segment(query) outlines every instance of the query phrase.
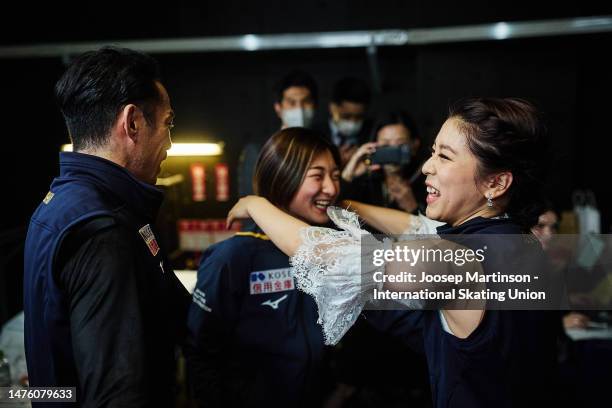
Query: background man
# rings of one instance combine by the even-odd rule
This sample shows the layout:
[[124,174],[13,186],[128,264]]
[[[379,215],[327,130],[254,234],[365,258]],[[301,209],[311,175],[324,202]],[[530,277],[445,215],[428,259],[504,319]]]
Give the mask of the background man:
[[281,129],[288,127],[304,127],[308,128],[312,125],[318,98],[318,92],[316,83],[310,75],[302,71],[293,71],[282,79],[276,94],[276,101],[274,105],[274,109],[281,122]]

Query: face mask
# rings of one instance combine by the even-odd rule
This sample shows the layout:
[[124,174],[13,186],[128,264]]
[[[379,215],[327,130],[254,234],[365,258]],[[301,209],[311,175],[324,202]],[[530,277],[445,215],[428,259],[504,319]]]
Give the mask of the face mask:
[[361,121],[340,120],[337,123],[338,132],[347,137],[351,137],[357,135],[361,129],[363,122]]
[[309,108],[302,109],[298,108],[283,110],[281,115],[283,124],[287,127],[311,127],[314,116],[314,110]]

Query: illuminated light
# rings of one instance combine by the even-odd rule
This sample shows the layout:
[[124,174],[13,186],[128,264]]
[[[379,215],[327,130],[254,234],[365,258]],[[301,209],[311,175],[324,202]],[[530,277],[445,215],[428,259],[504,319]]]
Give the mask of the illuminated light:
[[510,28],[508,24],[504,22],[500,22],[500,23],[495,24],[492,30],[493,36],[496,39],[505,39],[509,37],[510,32]]
[[173,143],[171,149],[167,150],[168,156],[217,156],[223,154],[223,145],[220,143]]
[[[173,143],[171,148],[167,152],[168,156],[217,156],[223,153],[223,143]],[[72,144],[66,144],[61,146],[61,151],[65,152],[69,152],[73,151]]]
[[259,47],[259,40],[256,35],[249,34],[244,36],[242,42],[245,49],[250,51],[257,50]]

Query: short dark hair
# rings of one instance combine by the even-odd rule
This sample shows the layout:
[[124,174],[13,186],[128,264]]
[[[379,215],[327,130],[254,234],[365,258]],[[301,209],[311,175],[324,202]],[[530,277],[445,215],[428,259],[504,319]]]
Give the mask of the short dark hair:
[[476,178],[481,180],[491,174],[501,171],[510,171],[514,177],[508,192],[509,200],[505,210],[515,221],[527,229],[534,225],[544,208],[545,200],[543,190],[543,170],[540,164],[545,149],[544,130],[536,108],[528,101],[517,98],[494,98],[473,97],[459,100],[450,109],[448,117],[458,119],[458,129],[466,136],[468,150],[478,159]]
[[345,77],[336,82],[333,88],[332,97],[331,101],[338,105],[345,101],[362,104],[368,106],[370,102],[371,96],[370,90],[366,82],[360,79],[352,77]]
[[92,146],[99,146],[104,144],[120,110],[126,105],[132,103],[141,108],[148,123],[154,123],[155,109],[161,98],[155,82],[161,80],[157,62],[150,56],[130,49],[111,47],[105,47],[98,50],[86,52],[75,58],[55,86],[55,96],[65,120],[75,151]]
[[286,210],[300,187],[310,164],[316,155],[329,150],[337,166],[341,168],[341,160],[337,148],[329,140],[313,130],[299,127],[293,127],[281,130],[270,137],[263,147],[257,161],[253,181],[254,190],[255,194],[265,197],[273,204]]
[[308,89],[315,104],[318,102],[318,90],[316,82],[312,76],[304,71],[300,70],[295,70],[284,76],[278,84],[276,91],[276,102],[281,103],[284,95],[285,90],[291,87],[304,87]]

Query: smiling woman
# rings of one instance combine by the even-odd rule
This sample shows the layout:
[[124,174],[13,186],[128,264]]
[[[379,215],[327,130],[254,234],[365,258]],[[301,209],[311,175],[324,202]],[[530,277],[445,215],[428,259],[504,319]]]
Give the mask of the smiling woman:
[[486,201],[485,194],[492,194],[491,190],[483,193],[487,186],[483,183],[476,183],[474,179],[477,162],[469,150],[465,138],[461,136],[458,129],[459,119],[451,118],[445,122],[440,131],[432,148],[431,158],[423,166],[423,172],[427,177],[425,183],[427,187],[427,207],[426,214],[429,218],[446,222],[452,225],[457,225],[476,216],[487,216],[495,210],[485,205]]
[[287,128],[273,135],[264,146],[257,162],[254,178],[254,191],[259,195],[267,198],[270,202],[310,224],[324,224],[330,221],[326,212],[328,206],[334,203],[339,193],[340,165],[340,159],[337,149],[315,132],[304,128]]
[[[321,404],[324,338],[317,326],[316,304],[312,298],[296,289],[288,259],[260,229],[255,226],[207,249],[202,258],[188,322],[189,335],[188,360],[196,399],[204,406],[317,406]],[[339,193],[339,155],[334,145],[311,130],[294,127],[284,129],[273,135],[263,147],[255,168],[254,190],[287,213],[310,224],[320,225],[329,222],[327,208],[334,203]]]

